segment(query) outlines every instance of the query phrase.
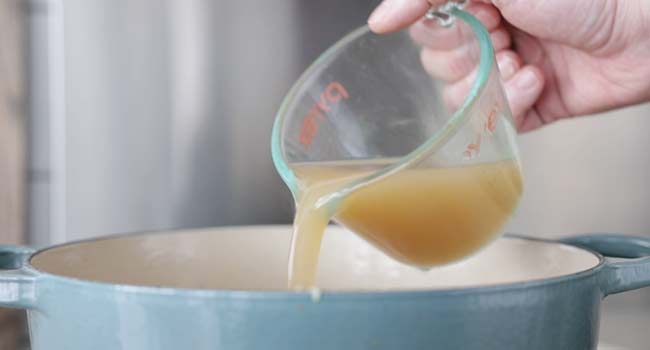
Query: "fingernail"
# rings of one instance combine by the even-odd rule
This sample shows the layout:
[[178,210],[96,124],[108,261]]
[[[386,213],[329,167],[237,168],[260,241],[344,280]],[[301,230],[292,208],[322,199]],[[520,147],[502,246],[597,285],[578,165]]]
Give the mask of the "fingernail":
[[517,68],[514,62],[508,56],[504,56],[498,58],[497,62],[501,75],[504,80],[507,80],[515,74]]
[[518,88],[523,89],[528,89],[534,87],[539,81],[536,75],[536,74],[529,70],[523,70],[517,78],[515,82],[515,84]]
[[391,0],[385,0],[373,11],[368,20],[368,24],[371,25],[377,24],[383,21],[389,13],[390,11],[390,4]]

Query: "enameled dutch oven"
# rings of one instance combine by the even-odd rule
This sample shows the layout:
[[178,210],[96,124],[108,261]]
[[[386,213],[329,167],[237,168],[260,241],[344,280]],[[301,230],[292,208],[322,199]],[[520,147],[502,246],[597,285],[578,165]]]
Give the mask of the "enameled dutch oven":
[[[562,243],[515,236],[503,237],[469,260],[424,272],[392,261],[354,235],[338,228],[330,228],[325,237],[318,279],[320,290],[293,292],[286,290],[287,258],[291,228],[284,226],[261,226],[119,236],[67,244],[34,252],[27,248],[5,246],[0,248],[0,305],[27,309],[33,349],[97,350],[190,349],[281,349],[285,350],[324,349],[526,349],[531,350],[592,349],[596,348],[600,302],[605,296],[650,285],[650,239],[609,235],[590,235],[573,238]],[[637,259],[612,263],[599,254]]]

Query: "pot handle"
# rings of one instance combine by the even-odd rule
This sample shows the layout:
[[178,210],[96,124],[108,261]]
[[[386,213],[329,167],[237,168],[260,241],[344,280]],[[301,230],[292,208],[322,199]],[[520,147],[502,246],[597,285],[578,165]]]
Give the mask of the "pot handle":
[[650,238],[645,237],[605,234],[591,234],[561,239],[562,242],[596,251],[607,257],[624,258],[633,259],[633,260],[622,262],[606,262],[603,270],[601,274],[601,288],[605,296],[611,294],[618,293],[650,286]]
[[36,294],[36,274],[25,267],[25,263],[34,251],[33,249],[27,247],[7,245],[0,245],[0,307],[21,308],[27,308],[31,309],[35,308]]

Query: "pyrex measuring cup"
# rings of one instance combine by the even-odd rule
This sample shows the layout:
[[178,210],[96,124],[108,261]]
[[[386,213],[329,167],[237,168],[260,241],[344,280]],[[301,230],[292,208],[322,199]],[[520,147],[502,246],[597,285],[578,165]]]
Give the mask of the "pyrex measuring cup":
[[[339,184],[336,191],[318,200],[317,205],[323,209],[323,215],[336,216],[342,202],[352,193],[407,169],[464,167],[512,160],[518,169],[518,154],[515,139],[516,134],[495,62],[494,53],[488,32],[477,19],[455,6],[446,6],[447,13],[436,13],[450,26],[441,33],[450,41],[460,43],[452,60],[440,60],[439,65],[447,65],[450,70],[461,69],[470,73],[460,82],[450,82],[423,63],[425,54],[406,31],[377,36],[364,26],[347,35],[318,58],[297,81],[286,97],[277,116],[272,135],[272,154],[275,166],[296,200],[300,201],[305,181],[296,169],[307,164],[340,164],[359,161],[380,161],[381,166],[364,175]],[[399,259],[401,254],[381,240],[374,240],[375,244]]]

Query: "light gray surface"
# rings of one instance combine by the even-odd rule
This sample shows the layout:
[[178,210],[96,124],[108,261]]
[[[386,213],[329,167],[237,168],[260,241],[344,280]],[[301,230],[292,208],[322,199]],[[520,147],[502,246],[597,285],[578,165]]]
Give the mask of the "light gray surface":
[[608,297],[604,302],[602,312],[600,342],[615,345],[622,349],[645,350],[650,349],[650,297],[647,289],[645,290],[635,291]]
[[559,237],[569,234],[589,232],[603,232],[650,235],[650,191],[648,187],[650,176],[650,136],[650,103],[612,112],[602,115],[559,122],[543,129],[520,137],[525,179],[525,193],[520,207],[506,230],[548,237]]

